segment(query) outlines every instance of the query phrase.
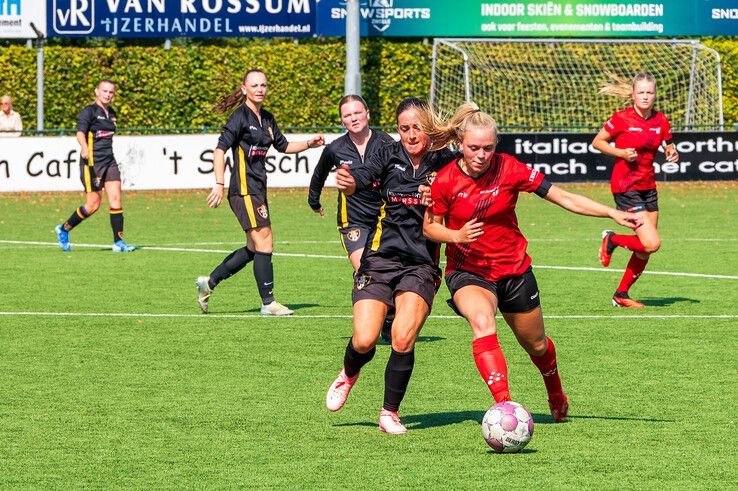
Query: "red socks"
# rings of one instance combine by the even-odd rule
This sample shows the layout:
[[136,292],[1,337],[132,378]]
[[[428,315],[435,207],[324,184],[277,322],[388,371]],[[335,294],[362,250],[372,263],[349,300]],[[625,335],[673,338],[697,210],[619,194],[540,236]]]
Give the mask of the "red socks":
[[543,377],[544,382],[548,395],[550,401],[558,397],[564,397],[564,394],[557,368],[557,364],[555,346],[551,339],[547,337],[547,351],[541,356],[534,356],[530,355],[531,360],[539,370]]
[[628,235],[614,234],[610,239],[612,244],[621,247],[625,248],[634,252],[646,253],[644,246],[636,235]]
[[473,340],[472,344],[474,360],[481,375],[488,387],[497,403],[511,400],[509,392],[507,364],[496,334],[493,334]]
[[639,258],[635,253],[632,254],[620,283],[617,289],[617,292],[628,292],[630,287],[634,284],[645,269],[648,262],[648,257],[644,259]]

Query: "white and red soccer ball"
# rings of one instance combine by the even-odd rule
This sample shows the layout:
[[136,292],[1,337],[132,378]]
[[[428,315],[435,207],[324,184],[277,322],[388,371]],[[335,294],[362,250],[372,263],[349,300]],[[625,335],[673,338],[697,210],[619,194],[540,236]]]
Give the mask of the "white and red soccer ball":
[[482,421],[482,431],[484,439],[493,450],[500,453],[509,453],[518,452],[527,445],[533,434],[534,424],[532,414],[523,406],[515,402],[509,401],[495,404],[485,414]]

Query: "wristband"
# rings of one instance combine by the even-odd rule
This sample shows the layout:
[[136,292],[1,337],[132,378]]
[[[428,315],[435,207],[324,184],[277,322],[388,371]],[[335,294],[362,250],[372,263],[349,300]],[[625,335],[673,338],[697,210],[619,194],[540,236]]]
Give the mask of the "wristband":
[[224,186],[224,183],[218,182],[217,182],[214,184]]

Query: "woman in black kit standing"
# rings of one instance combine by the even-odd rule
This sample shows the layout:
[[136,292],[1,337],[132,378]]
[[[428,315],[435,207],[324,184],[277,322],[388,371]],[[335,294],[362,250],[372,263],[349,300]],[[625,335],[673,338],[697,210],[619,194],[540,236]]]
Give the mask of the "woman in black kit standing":
[[[367,104],[360,95],[345,95],[339,102],[339,115],[347,133],[327,145],[323,151],[319,161],[314,170],[310,185],[308,199],[309,206],[323,218],[325,212],[320,202],[321,193],[327,177],[331,171],[345,165],[351,168],[361,165],[380,149],[395,142],[386,132],[369,129],[370,114]],[[350,196],[338,191],[337,224],[342,244],[355,272],[358,270],[368,235],[375,226],[382,202],[381,196],[378,190],[378,181],[369,189],[358,191]],[[391,328],[392,316],[390,313],[382,329],[382,339],[391,343]]]
[[295,153],[322,146],[324,142],[323,135],[318,135],[304,142],[288,142],[280,130],[273,115],[261,107],[267,92],[267,78],[263,71],[256,69],[247,71],[238,90],[219,99],[216,105],[217,110],[224,113],[236,108],[230,116],[219,138],[213,161],[215,184],[207,199],[208,206],[217,208],[223,199],[224,189],[225,151],[231,148],[233,155],[233,165],[229,184],[228,203],[247,236],[246,246],[232,252],[207,276],[197,277],[198,301],[202,313],[207,313],[210,295],[218,283],[240,271],[250,261],[254,261],[254,274],[262,302],[261,315],[290,315],[294,312],[276,301],[273,294],[274,281],[272,259],[273,241],[267,195],[265,159],[270,146],[283,153]]
[[451,161],[455,154],[446,149],[431,151],[431,141],[420,127],[420,115],[429,110],[426,101],[408,97],[399,104],[396,113],[400,141],[383,147],[362,165],[352,168],[340,167],[337,176],[337,187],[349,195],[359,190],[371,188],[377,179],[381,182],[382,203],[375,226],[371,232],[354,282],[353,303],[354,332],[345,350],[342,368],[326,394],[326,408],[333,412],[342,408],[363,367],[373,358],[382,323],[390,307],[395,307],[396,313],[392,328],[392,349],[386,366],[384,380],[384,400],[379,416],[379,429],[390,434],[403,434],[407,432],[397,413],[407,389],[414,365],[414,348],[416,340],[430,311],[441,278],[438,264],[440,245],[424,238],[422,228],[425,205],[419,188],[431,183],[437,172]]

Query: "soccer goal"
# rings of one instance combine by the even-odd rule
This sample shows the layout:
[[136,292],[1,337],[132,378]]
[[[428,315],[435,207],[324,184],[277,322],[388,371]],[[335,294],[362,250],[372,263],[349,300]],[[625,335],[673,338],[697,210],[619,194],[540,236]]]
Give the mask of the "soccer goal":
[[657,109],[665,113],[675,129],[722,129],[723,121],[720,56],[716,51],[693,40],[625,40],[493,39],[437,38],[434,42],[431,91],[430,99],[435,108],[446,114],[452,113],[464,101],[473,101],[496,118],[499,125],[507,130],[526,129],[570,131],[599,128],[615,110],[628,106],[625,102],[612,97],[598,94],[601,85],[610,80],[609,73],[629,81],[636,72],[650,72],[655,76],[658,86]]

